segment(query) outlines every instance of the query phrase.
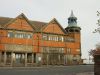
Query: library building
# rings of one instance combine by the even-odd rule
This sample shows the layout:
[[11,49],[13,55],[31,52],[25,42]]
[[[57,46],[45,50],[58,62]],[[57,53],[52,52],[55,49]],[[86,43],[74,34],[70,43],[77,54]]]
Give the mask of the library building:
[[77,24],[77,17],[74,16],[73,11],[71,11],[71,14],[68,19],[68,24],[66,24],[66,28],[63,28],[61,24],[54,18],[49,22],[33,21],[28,19],[23,13],[14,18],[6,17],[0,17],[0,65],[1,67],[8,66],[23,66],[25,67],[30,66],[28,67],[51,65],[77,65],[82,63],[81,54],[81,29]]

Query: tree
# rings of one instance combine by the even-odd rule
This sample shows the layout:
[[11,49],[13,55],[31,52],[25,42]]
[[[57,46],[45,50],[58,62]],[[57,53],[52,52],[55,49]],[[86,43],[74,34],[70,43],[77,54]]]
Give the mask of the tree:
[[95,49],[91,49],[89,52],[89,56],[92,56],[93,57],[96,51]]
[[[91,49],[89,52],[89,60],[91,55],[94,59],[94,55],[98,49],[99,51],[100,49],[100,43],[98,43],[97,45],[96,43],[96,48],[95,49]],[[97,10],[98,21],[97,19],[97,24],[98,26],[93,33],[98,33],[96,32],[100,33],[100,12],[98,11]]]
[[[98,10],[97,13],[98,18],[97,23],[98,27],[95,29],[94,33],[99,32],[100,35],[100,12]],[[92,48],[89,52],[90,57],[92,55],[93,56],[96,50],[100,50],[100,43],[99,43],[97,44],[96,45],[96,49],[95,50],[93,49]]]
[[98,10],[97,13],[98,18],[97,22],[98,28],[97,27],[93,33],[99,32],[100,34],[100,12]]
[[[95,29],[94,33],[99,32],[100,35],[100,12],[98,10],[97,13],[98,18],[97,23],[98,27]],[[96,45],[96,50],[100,50],[100,43],[99,43],[97,44]]]
[[94,55],[96,51],[96,49],[91,49],[89,52],[89,62],[90,64],[90,60],[94,61]]

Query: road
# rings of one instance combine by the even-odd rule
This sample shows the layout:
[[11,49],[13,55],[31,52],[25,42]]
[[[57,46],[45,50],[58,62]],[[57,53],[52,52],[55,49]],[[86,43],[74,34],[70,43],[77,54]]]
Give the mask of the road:
[[1,67],[0,68],[0,75],[76,75],[76,73],[91,72],[93,72],[93,67],[94,69],[93,65],[79,65],[77,66],[54,66],[44,67],[40,67],[26,68],[22,67],[18,68],[15,67],[13,68],[5,67],[7,68]]

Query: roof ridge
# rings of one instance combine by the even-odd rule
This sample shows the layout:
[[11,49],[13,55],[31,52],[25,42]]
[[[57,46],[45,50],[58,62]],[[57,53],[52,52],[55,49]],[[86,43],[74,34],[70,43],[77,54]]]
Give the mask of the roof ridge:
[[[54,20],[65,34],[66,32],[62,26],[58,21],[56,18],[53,18],[47,25],[50,23],[52,23]],[[46,28],[45,26],[44,29]]]
[[45,23],[49,23],[48,22],[38,21],[34,20],[30,20],[28,21],[35,22]]
[[15,18],[7,17],[0,16],[0,18],[6,18],[13,19]]
[[[45,22],[34,20],[30,20],[29,18],[29,21],[36,22],[47,23],[49,22]],[[16,19],[11,17],[6,17],[0,16],[0,18],[11,19]]]

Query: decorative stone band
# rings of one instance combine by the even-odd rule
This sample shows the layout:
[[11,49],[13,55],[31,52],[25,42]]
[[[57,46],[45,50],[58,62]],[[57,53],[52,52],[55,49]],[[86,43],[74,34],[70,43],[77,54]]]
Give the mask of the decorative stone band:
[[10,44],[6,44],[5,47],[6,52],[7,51],[20,52],[32,52],[33,48],[33,46],[29,45],[16,45]]

